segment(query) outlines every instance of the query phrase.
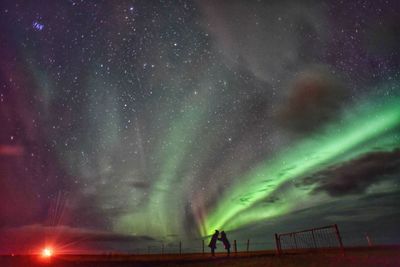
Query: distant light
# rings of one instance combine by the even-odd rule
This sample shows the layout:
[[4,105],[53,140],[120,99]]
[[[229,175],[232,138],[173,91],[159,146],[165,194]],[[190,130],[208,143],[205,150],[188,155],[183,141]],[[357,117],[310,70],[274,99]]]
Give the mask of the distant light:
[[48,258],[49,258],[53,256],[53,250],[50,248],[47,247],[43,249],[41,255],[43,256],[41,257]]
[[44,24],[41,23],[37,21],[33,21],[32,26],[35,30],[40,31],[42,31],[44,28]]

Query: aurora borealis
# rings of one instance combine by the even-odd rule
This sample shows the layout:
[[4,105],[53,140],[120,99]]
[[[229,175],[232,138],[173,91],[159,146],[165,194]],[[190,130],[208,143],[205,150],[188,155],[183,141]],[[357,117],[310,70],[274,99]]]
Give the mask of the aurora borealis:
[[[234,188],[233,192],[228,192],[229,199],[221,204],[221,211],[214,212],[216,219],[211,218],[211,228],[220,228],[229,225],[233,228],[259,220],[291,211],[288,207],[262,207],[255,210],[251,207],[273,194],[275,188],[280,186],[284,183],[296,178],[317,172],[321,169],[340,163],[343,159],[348,160],[361,154],[373,151],[375,147],[383,148],[380,141],[382,137],[386,148],[390,150],[398,146],[398,130],[400,119],[400,110],[398,106],[399,99],[388,101],[378,105],[381,110],[368,106],[366,114],[352,110],[350,115],[337,125],[329,125],[320,136],[305,140],[282,152],[282,156],[277,156],[272,162],[268,162],[256,168],[242,178],[245,182],[241,183],[239,188]],[[288,206],[296,204],[294,199],[286,205]],[[244,215],[239,214],[244,211]],[[237,218],[232,218],[238,214]]]
[[231,239],[244,240],[250,238],[264,247],[272,248],[272,234],[336,223],[340,226],[346,244],[362,244],[366,231],[378,244],[399,243],[400,163],[400,86],[399,23],[400,5],[395,1],[206,1],[91,1],[82,0],[38,1],[6,1],[0,3],[1,53],[0,78],[0,249],[2,253],[32,251],[45,237],[59,243],[67,251],[130,251],[151,244],[173,244],[182,240],[189,251],[217,229],[226,231]]

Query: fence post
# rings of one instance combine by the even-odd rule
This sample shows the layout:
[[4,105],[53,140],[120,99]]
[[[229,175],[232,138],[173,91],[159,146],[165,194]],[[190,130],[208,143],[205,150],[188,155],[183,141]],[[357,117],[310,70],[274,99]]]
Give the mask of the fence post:
[[278,255],[281,255],[281,252],[280,239],[277,233],[275,233],[275,240],[277,252]]
[[236,255],[237,253],[237,242],[238,241],[234,240],[234,251]]
[[368,246],[370,247],[374,246],[372,244],[372,242],[368,234],[366,233],[365,232],[366,239],[368,243]]
[[202,241],[202,254],[206,253],[205,252],[205,243],[203,239]]
[[250,241],[248,238],[247,242],[246,251],[249,252],[249,247]]
[[164,255],[164,243],[162,241],[162,248],[161,246],[162,251],[162,255]]
[[315,249],[317,248],[316,240],[315,237],[314,233],[314,229],[312,229],[312,237]]
[[344,253],[344,248],[341,236],[340,235],[340,234],[337,224],[334,224],[334,226],[337,238],[341,249],[344,256],[345,251]]
[[182,243],[183,242],[179,241],[179,253],[181,256],[182,252]]

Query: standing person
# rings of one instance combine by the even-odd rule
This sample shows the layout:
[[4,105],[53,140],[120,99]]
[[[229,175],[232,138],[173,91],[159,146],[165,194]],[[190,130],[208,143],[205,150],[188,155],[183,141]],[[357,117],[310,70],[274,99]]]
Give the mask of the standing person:
[[211,252],[212,256],[215,256],[216,243],[219,237],[219,231],[217,230],[215,230],[215,232],[212,236],[210,242],[208,246],[211,248]]
[[227,251],[227,255],[230,256],[230,245],[231,247],[229,240],[228,240],[225,232],[223,230],[221,233],[221,238],[218,239],[223,242],[224,246]]

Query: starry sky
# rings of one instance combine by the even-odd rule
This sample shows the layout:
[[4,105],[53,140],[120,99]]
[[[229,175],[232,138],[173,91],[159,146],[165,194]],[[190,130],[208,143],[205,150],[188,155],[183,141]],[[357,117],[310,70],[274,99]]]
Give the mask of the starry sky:
[[400,4],[397,0],[335,1],[237,1],[168,1],[132,1],[40,0],[35,1],[3,0],[0,6],[0,253],[35,251],[41,244],[49,242],[66,252],[109,251],[129,251],[151,244],[173,244],[182,240],[189,249],[199,246],[199,241],[218,229],[227,231],[229,239],[258,241],[261,248],[273,248],[272,234],[338,223],[346,244],[364,244],[366,232],[376,244],[400,243],[400,52]]

